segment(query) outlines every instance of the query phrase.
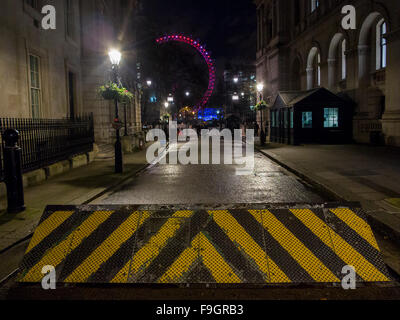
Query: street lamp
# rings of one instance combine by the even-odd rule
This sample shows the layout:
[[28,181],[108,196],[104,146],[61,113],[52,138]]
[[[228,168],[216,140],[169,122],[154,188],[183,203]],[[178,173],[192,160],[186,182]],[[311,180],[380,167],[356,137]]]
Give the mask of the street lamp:
[[233,78],[234,83],[238,83],[239,80],[238,77],[234,77],[236,78]]
[[188,91],[184,94],[188,97],[190,96],[190,92]]
[[[265,135],[263,121],[263,110],[261,109],[260,108],[261,123],[260,140],[262,146],[263,144],[264,146],[266,137]],[[263,96],[264,84],[262,83],[258,83],[257,86],[257,90],[259,94],[259,98],[260,102],[263,100]]]
[[169,103],[167,102],[164,103],[165,108],[168,108],[169,107]]
[[[115,155],[115,173],[122,173],[123,171],[122,148],[120,138],[120,133],[118,105],[118,97],[116,96],[114,100],[115,102],[115,121],[114,119],[116,132]],[[115,83],[119,86],[118,75],[118,68],[122,57],[121,52],[115,49],[109,50],[109,56],[112,66],[113,74]]]
[[148,87],[150,87],[152,85],[152,81],[151,80],[147,80],[147,82],[146,82]]

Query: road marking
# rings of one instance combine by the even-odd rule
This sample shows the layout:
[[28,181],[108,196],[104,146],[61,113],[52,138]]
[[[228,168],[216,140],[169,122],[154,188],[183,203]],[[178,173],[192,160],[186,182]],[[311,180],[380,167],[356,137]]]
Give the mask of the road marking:
[[43,276],[41,272],[42,268],[47,265],[50,265],[56,268],[66,257],[70,253],[101,224],[112,214],[112,211],[99,211],[101,212],[96,212],[90,215],[77,229],[70,233],[70,235],[56,246],[46,253],[46,255],[33,267],[29,271],[22,279],[23,282],[31,282],[40,281]]
[[84,262],[75,269],[64,281],[73,283],[80,282],[86,282],[90,276],[98,270],[100,266],[104,263],[117,251],[120,246],[128,240],[145,221],[149,218],[150,214],[148,211],[140,212],[137,211],[133,213],[103,242],[86,258]]
[[215,221],[227,235],[237,248],[241,251],[245,252],[256,264],[261,272],[263,272],[266,277],[267,282],[271,282],[269,267],[273,272],[274,276],[280,279],[280,282],[291,282],[289,278],[285,274],[266,253],[254,240],[238,222],[229,212],[228,210],[221,210],[217,211],[208,211]]
[[[258,210],[249,210],[257,220],[268,232],[300,265],[315,281],[320,282],[341,282],[311,251],[280,222],[270,211],[266,210],[256,211]],[[261,215],[256,214],[261,212]]]
[[[337,255],[346,263],[355,267],[356,271],[364,281],[391,281],[378,270],[358,252],[336,233],[333,229],[328,226],[318,217],[310,210],[309,215],[313,215],[314,219],[306,219],[305,215],[301,214],[297,211],[293,210],[293,212],[299,220],[301,220],[304,225],[316,234],[318,234],[318,230],[325,228],[328,230],[332,239],[336,255]],[[320,239],[329,246],[330,240],[329,243],[325,236]]]
[[377,250],[380,251],[379,247],[374,236],[373,235],[371,227],[365,221],[352,211],[346,208],[330,209],[330,211],[336,215],[340,219],[345,223],[358,234],[363,238]]
[[242,283],[241,279],[236,275],[234,271],[215,248],[205,235],[201,231],[192,241],[191,246],[185,250],[164,274],[159,278],[158,283],[178,283],[183,276],[189,272],[195,261],[199,258],[204,265],[210,272],[214,279],[218,283]]
[[159,254],[168,242],[169,240],[173,238],[181,227],[186,222],[184,218],[192,217],[193,211],[187,210],[182,210],[174,213],[161,228],[139,251],[135,253],[133,257],[118,273],[111,282],[121,282],[121,279],[126,276],[137,276],[144,271]]
[[50,234],[65,221],[75,212],[73,211],[57,211],[52,214],[36,228],[34,235],[28,246],[28,247],[25,253],[26,254],[28,253],[44,239]]

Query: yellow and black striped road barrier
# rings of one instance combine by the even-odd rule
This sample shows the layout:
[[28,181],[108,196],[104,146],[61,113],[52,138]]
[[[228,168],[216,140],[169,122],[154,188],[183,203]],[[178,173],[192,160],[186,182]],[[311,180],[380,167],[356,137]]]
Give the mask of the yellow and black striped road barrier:
[[26,251],[21,267],[19,282],[31,283],[40,282],[43,277],[42,270],[44,266],[55,266],[57,283],[133,283],[156,284],[208,283],[229,284],[283,284],[334,283],[341,282],[343,266],[354,266],[357,282],[390,282],[389,276],[373,233],[362,210],[341,207],[306,209],[224,210],[211,211],[201,210],[159,211],[142,211],[133,206],[49,206],[45,211]]

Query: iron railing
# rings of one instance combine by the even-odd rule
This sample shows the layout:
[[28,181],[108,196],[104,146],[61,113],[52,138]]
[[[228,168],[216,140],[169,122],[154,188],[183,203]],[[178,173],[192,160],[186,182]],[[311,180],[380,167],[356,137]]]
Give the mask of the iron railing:
[[[20,134],[20,138],[18,143],[22,150],[22,169],[24,173],[39,169],[55,163],[59,161],[66,160],[76,155],[87,153],[93,150],[94,136],[93,115],[84,115],[69,119],[34,119],[12,118],[0,118],[0,131],[1,133],[10,128],[18,130]],[[3,154],[4,142],[0,136],[1,145],[0,152],[0,181],[4,180],[4,173]]]

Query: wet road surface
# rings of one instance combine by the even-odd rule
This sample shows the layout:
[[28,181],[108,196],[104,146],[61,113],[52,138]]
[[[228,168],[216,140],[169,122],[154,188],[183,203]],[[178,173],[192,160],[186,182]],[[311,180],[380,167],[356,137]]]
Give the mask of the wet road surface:
[[[199,204],[222,203],[228,204],[247,203],[320,203],[328,200],[307,184],[270,160],[260,153],[255,152],[255,163],[253,172],[249,175],[236,175],[236,169],[244,166],[233,164],[205,165],[199,164],[195,165],[169,164],[157,164],[148,168],[142,174],[111,193],[94,202],[96,204]],[[183,147],[183,142],[176,146],[178,150]],[[221,153],[223,158],[223,146],[221,146]],[[174,150],[173,145],[170,150]],[[199,158],[201,153],[199,150]]]

